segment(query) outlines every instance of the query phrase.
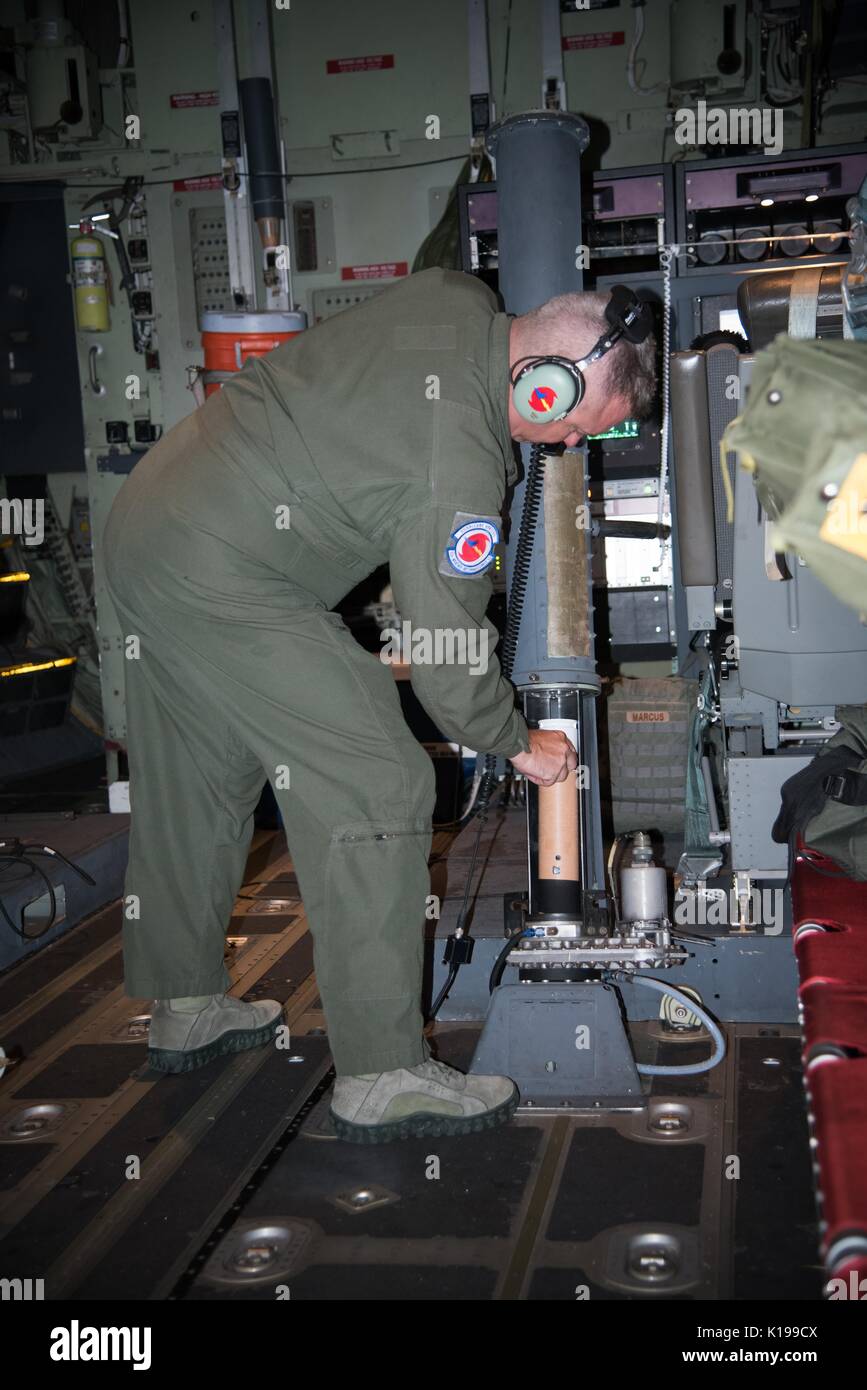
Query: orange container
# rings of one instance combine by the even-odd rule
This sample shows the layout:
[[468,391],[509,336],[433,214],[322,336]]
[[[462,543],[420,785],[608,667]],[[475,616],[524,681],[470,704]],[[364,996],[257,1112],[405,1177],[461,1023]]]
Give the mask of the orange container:
[[219,389],[224,382],[241,369],[248,358],[265,355],[280,344],[295,336],[307,327],[307,315],[299,311],[272,310],[257,312],[207,312],[202,317],[202,341],[205,359],[201,376],[207,396]]

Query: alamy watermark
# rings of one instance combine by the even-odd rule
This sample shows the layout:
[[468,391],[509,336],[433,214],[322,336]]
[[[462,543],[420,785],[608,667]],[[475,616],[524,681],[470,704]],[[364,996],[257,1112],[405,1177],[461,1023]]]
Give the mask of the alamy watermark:
[[52,1329],[49,1356],[54,1361],[132,1361],[134,1370],[148,1370],[151,1365],[152,1328],[135,1326],[110,1327],[82,1325],[76,1318],[67,1326],[58,1326]]
[[0,1278],[0,1301],[43,1301],[45,1297],[44,1288],[44,1278],[5,1278]]
[[704,100],[699,100],[696,108],[680,108],[675,112],[674,139],[680,145],[698,147],[713,145],[761,145],[765,155],[779,155],[783,148],[783,111],[778,108],[727,108],[709,107]]
[[2,498],[0,502],[0,534],[21,536],[25,545],[33,546],[42,544],[45,536],[45,499],[16,499]]
[[679,926],[732,926],[762,927],[769,936],[782,933],[784,918],[784,895],[781,889],[760,889],[753,887],[749,893],[740,894],[733,888],[727,893],[722,889],[686,894],[676,900],[674,910],[674,925]]
[[445,665],[468,666],[472,675],[482,675],[488,670],[489,636],[487,630],[473,627],[466,629],[436,628],[414,628],[409,620],[403,620],[399,628],[395,626],[384,628],[380,635],[382,646],[379,657],[385,663],[407,662],[412,665]]

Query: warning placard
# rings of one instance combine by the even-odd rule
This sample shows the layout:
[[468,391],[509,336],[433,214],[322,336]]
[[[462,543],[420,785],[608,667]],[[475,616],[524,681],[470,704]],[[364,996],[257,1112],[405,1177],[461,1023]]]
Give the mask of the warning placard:
[[218,105],[218,91],[202,91],[170,94],[170,106],[175,109],[212,106]]
[[567,50],[590,49],[624,45],[625,40],[625,31],[604,31],[593,34],[564,36],[562,40],[562,49]]
[[223,183],[221,175],[207,175],[175,180],[173,184],[174,191],[188,192],[217,189],[223,189]]
[[394,54],[379,54],[326,60],[326,71],[330,74],[339,74],[352,72],[373,71],[394,68],[395,64]]
[[404,276],[408,274],[408,262],[390,262],[353,266],[345,266],[341,268],[341,280],[363,280]]

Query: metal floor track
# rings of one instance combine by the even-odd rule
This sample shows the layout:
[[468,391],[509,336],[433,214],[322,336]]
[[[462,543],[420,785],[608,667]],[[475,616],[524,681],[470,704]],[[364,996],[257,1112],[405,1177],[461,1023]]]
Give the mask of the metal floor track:
[[[282,999],[292,1047],[261,1049],[221,1059],[189,1075],[160,1076],[145,1065],[147,1002],[123,995],[119,904],[114,904],[0,977],[0,1042],[21,1057],[0,1082],[0,1278],[44,1278],[46,1300],[271,1300],[567,1300],[820,1300],[821,1286],[797,1028],[730,1024],[728,1059],[710,1075],[654,1082],[646,1110],[611,1114],[519,1112],[510,1125],[488,1134],[369,1147],[346,1145],[334,1137],[328,1116],[332,1064],[312,967],[312,945],[284,841],[274,833],[258,834],[226,948],[234,994]],[[638,1057],[678,1063],[704,1055],[700,1045],[668,1036],[654,1022],[631,1025]],[[467,1066],[479,1025],[440,1024],[432,1034],[441,1060]]]

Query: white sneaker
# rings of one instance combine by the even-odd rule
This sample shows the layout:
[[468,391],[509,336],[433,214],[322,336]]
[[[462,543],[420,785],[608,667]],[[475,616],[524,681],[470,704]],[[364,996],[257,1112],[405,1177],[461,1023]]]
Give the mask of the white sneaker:
[[464,1135],[495,1128],[510,1119],[518,1105],[519,1092],[508,1077],[465,1074],[445,1064],[430,1058],[416,1066],[375,1074],[342,1076],[336,1079],[330,1114],[338,1137],[354,1143],[382,1143],[404,1138]]
[[187,1012],[173,1008],[168,1000],[154,1000],[149,1031],[148,1065],[153,1069],[166,1072],[186,1072],[202,1066],[220,1055],[263,1045],[274,1037],[282,1017],[282,1004],[273,1000],[247,1002],[225,994],[212,996],[210,1001],[200,1012]]

